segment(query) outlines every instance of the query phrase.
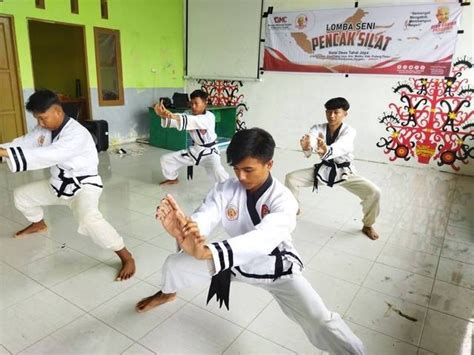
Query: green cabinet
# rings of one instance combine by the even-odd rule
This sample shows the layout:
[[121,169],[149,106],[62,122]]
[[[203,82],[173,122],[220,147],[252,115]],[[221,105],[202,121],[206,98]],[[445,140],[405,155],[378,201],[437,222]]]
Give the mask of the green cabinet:
[[[175,151],[187,148],[192,143],[186,131],[179,131],[174,128],[165,128],[161,127],[161,118],[157,116],[152,106],[148,108],[150,120],[150,144],[157,147]],[[218,137],[218,146],[221,148],[227,146],[236,130],[236,106],[209,106],[207,109],[214,113],[216,121],[216,125],[215,129]],[[169,110],[173,112],[183,112],[183,110]]]

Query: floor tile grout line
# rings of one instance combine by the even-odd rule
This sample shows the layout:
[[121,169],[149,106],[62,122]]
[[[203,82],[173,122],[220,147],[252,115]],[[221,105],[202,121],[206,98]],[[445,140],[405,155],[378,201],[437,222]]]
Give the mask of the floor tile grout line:
[[369,269],[364,278],[364,279],[353,297],[350,303],[343,314],[343,316],[344,320],[346,316],[353,304],[357,296],[359,295],[360,291],[363,287],[362,285],[366,282],[365,281],[372,270],[375,264],[375,261],[373,261],[372,264]]
[[[434,288],[436,281],[436,277],[438,272],[439,266],[441,259],[442,252],[444,248],[448,223],[444,226],[444,233],[442,246],[441,251],[438,257],[438,259],[434,273],[433,281],[429,295],[429,300],[426,313],[425,313],[419,338],[419,345],[421,345],[427,320],[429,311]],[[451,212],[452,200],[449,206],[448,221],[451,214]],[[455,187],[457,186],[457,182],[456,181]]]
[[363,324],[358,323],[357,321],[349,320],[347,321],[353,323],[354,323],[363,328],[376,333],[401,342],[414,347],[418,348],[419,346],[402,339],[400,339],[391,335],[384,333],[376,329],[373,329]]
[[[273,341],[274,340],[269,339],[264,336],[249,329],[249,328],[254,321],[274,302],[276,302],[276,301],[272,296],[272,298],[268,303],[268,304],[264,306],[262,310],[253,318],[245,328],[245,331],[250,332],[276,345],[284,348],[295,353],[296,355],[296,350],[290,348],[285,345],[280,344]],[[287,320],[287,321],[291,321],[286,315],[285,316]]]
[[151,349],[146,346],[142,344],[137,341],[134,341],[132,344],[121,352],[120,355],[122,355],[128,350],[135,345],[137,345],[143,347],[147,350],[151,352],[152,354],[157,355],[157,353]]
[[85,315],[87,313],[83,313],[74,318],[70,321],[58,328],[53,331],[42,337],[36,341],[27,346],[16,352],[16,354],[18,354],[22,352],[40,342],[58,331],[71,324],[77,320]]
[[352,320],[347,320],[349,321],[363,327],[375,332],[376,332],[394,339],[408,344],[417,348],[419,347],[419,345],[412,343],[404,339],[399,338],[395,336],[385,333],[381,331],[370,328],[356,321]]

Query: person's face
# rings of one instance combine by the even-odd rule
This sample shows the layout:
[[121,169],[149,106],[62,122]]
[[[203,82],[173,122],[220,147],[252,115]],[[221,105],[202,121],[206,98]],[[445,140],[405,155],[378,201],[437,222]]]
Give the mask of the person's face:
[[233,166],[234,172],[237,178],[244,188],[252,192],[256,190],[266,181],[271,170],[273,164],[273,160],[264,163],[257,159],[251,157],[247,157],[237,164]]
[[192,114],[195,115],[201,114],[205,111],[207,104],[206,102],[199,97],[198,97],[191,99],[191,106]]
[[62,109],[58,104],[53,104],[49,109],[42,113],[36,113],[32,115],[37,119],[39,125],[42,127],[52,131],[60,127],[63,121],[64,117],[64,113]]
[[448,21],[449,17],[449,13],[447,9],[438,9],[437,12],[436,16],[437,20],[441,23],[444,23]]
[[334,127],[338,127],[342,122],[347,115],[347,111],[341,108],[337,108],[339,109],[326,110],[326,118],[329,125]]

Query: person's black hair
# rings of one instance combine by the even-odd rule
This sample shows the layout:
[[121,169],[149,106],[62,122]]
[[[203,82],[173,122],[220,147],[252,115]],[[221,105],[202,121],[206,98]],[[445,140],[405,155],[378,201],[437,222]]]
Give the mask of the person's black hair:
[[228,165],[234,166],[246,158],[251,157],[259,160],[260,162],[265,163],[271,160],[274,154],[275,144],[273,137],[266,131],[260,128],[252,128],[243,130],[242,130],[234,134],[226,152]]
[[49,90],[43,89],[45,90],[39,90],[30,96],[26,105],[26,110],[34,114],[39,113],[43,113],[49,109],[52,105],[56,104],[61,106],[60,100],[57,95],[53,92]]
[[349,103],[345,98],[341,97],[337,97],[331,99],[326,102],[324,106],[325,106],[326,110],[331,110],[342,109],[346,111],[348,111],[350,107]]
[[192,99],[196,98],[200,98],[205,102],[207,102],[208,95],[205,91],[198,89],[196,90],[195,90],[190,94],[190,98]]

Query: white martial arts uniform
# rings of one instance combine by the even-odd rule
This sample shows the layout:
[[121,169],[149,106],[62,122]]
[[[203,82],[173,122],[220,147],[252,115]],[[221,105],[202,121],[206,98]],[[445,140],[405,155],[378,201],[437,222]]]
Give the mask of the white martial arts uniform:
[[79,224],[78,232],[91,237],[94,242],[102,247],[116,251],[123,249],[124,245],[123,239],[116,231],[103,217],[98,209],[99,199],[102,192],[102,181],[98,173],[98,157],[96,147],[91,135],[86,128],[73,119],[66,117],[63,124],[59,129],[53,132],[38,125],[28,134],[18,138],[9,143],[0,145],[7,150],[10,159],[6,159],[11,172],[17,172],[41,169],[50,167],[51,179],[34,182],[18,188],[14,190],[14,201],[17,208],[32,223],[41,221],[43,217],[43,210],[40,206],[53,205],[66,205],[71,208]]
[[167,154],[161,157],[160,161],[164,177],[169,180],[173,180],[178,178],[178,169],[184,166],[192,167],[200,165],[204,167],[210,179],[217,182],[224,182],[229,176],[221,163],[219,151],[216,146],[216,142],[217,136],[215,132],[215,117],[213,113],[209,111],[205,111],[204,113],[199,115],[179,114],[180,120],[166,119],[162,118],[161,123],[162,127],[188,131],[190,136],[193,141],[193,145],[183,150]]
[[208,300],[216,294],[217,300],[228,305],[230,279],[253,284],[269,291],[274,297],[286,315],[301,326],[310,340],[315,346],[332,354],[364,354],[362,343],[352,332],[338,314],[329,311],[315,291],[301,273],[303,265],[291,241],[291,234],[296,224],[297,203],[288,189],[270,176],[264,185],[253,194],[248,193],[235,177],[217,185],[210,192],[203,203],[190,218],[196,221],[202,235],[208,236],[220,222],[231,238],[208,244],[213,256],[212,261],[198,260],[185,253],[174,254],[168,257],[163,268],[162,293],[173,293],[197,283],[211,281]]
[[337,184],[356,195],[360,198],[364,216],[362,221],[365,226],[372,226],[375,222],[376,218],[379,214],[380,190],[377,186],[368,180],[358,175],[353,164],[354,157],[352,153],[354,148],[354,140],[357,133],[353,128],[343,122],[337,131],[331,137],[328,131],[328,123],[314,125],[309,132],[311,146],[310,150],[304,152],[305,156],[309,158],[313,154],[317,153],[317,138],[321,133],[328,148],[326,153],[321,157],[321,161],[312,167],[295,171],[287,174],[285,184],[298,200],[299,194],[299,188],[303,187],[314,186],[317,190],[319,183],[322,183],[330,187]]

